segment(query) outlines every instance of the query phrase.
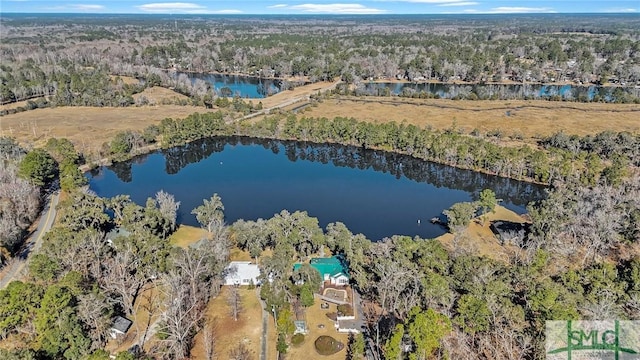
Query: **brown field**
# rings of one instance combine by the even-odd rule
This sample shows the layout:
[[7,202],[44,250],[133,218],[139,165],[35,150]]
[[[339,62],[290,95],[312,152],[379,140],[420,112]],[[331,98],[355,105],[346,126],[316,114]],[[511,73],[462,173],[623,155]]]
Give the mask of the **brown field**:
[[118,78],[121,79],[124,84],[131,85],[139,84],[140,82],[139,80],[133,77],[128,76],[114,75],[110,75],[110,79],[115,82],[116,82]]
[[496,220],[503,220],[515,222],[525,222],[524,218],[510,210],[498,205],[493,213],[487,214],[484,226],[481,223],[480,219],[471,222],[465,233],[461,236],[458,244],[454,244],[454,235],[449,232],[435,239],[442,243],[449,251],[453,251],[457,248],[463,248],[467,251],[478,256],[486,256],[493,259],[501,261],[508,261],[507,255],[511,247],[501,245],[498,239],[490,229],[490,222]]
[[38,98],[34,98],[27,100],[9,103],[2,105],[0,105],[0,111],[2,110],[17,109],[17,108],[26,106],[29,101],[34,101],[34,102],[42,98],[40,97],[36,97]]
[[[242,299],[243,309],[237,322],[229,314],[229,307],[227,303],[227,293],[228,287],[223,287],[219,296],[209,302],[206,315],[207,319],[215,319],[216,337],[215,351],[218,359],[228,359],[230,351],[241,342],[251,351],[253,359],[258,359],[260,354],[261,342],[262,320],[262,309],[255,290],[243,289],[239,289]],[[205,359],[202,341],[202,333],[197,333],[194,346],[191,352],[191,359]]]
[[384,122],[388,121],[405,122],[422,127],[431,126],[436,129],[448,129],[455,123],[456,127],[468,133],[476,127],[482,133],[498,129],[502,130],[504,136],[519,134],[529,141],[537,137],[550,135],[562,130],[569,134],[584,135],[597,133],[606,130],[640,132],[640,104],[614,104],[563,102],[513,100],[509,101],[458,101],[439,99],[411,99],[368,97],[363,99],[351,97],[324,100],[316,106],[307,107],[303,112],[304,116],[333,118],[337,116],[353,117],[361,121]]
[[147,88],[140,93],[133,95],[134,100],[137,101],[140,97],[144,96],[148,99],[150,104],[154,105],[166,103],[174,103],[178,101],[185,101],[189,102],[189,97],[166,88],[157,86]]
[[[320,308],[320,301],[316,298],[315,304],[306,309],[306,319],[309,332],[305,337],[305,342],[298,346],[290,345],[288,352],[287,357],[293,359],[309,359],[344,360],[346,357],[346,350],[348,342],[348,334],[338,333],[334,326],[334,322],[325,315],[330,312],[337,312],[337,306],[331,303],[329,309],[325,310]],[[318,354],[315,349],[314,342],[320,335],[328,335],[338,340],[344,344],[346,348],[333,355],[329,356],[323,356]],[[323,324],[325,328],[319,329],[318,324]]]
[[331,86],[338,82],[319,82],[311,84],[294,88],[293,90],[287,90],[269,97],[261,99],[249,99],[255,104],[262,102],[264,108],[269,108],[279,104],[284,103],[291,99],[299,97],[303,97],[308,96]]
[[16,138],[21,144],[43,145],[50,137],[68,138],[77,146],[78,150],[86,154],[98,152],[104,142],[110,141],[117,132],[127,130],[141,130],[152,124],[159,124],[161,120],[168,117],[177,118],[183,118],[192,113],[212,111],[203,107],[168,105],[158,106],[132,107],[118,108],[106,107],[102,108],[94,107],[65,107],[38,109],[0,117],[0,136],[8,136]]

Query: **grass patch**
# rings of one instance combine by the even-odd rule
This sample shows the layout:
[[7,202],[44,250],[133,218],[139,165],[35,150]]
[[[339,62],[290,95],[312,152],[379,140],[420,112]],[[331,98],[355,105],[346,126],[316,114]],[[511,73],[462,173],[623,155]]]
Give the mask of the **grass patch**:
[[340,316],[354,316],[354,312],[352,306],[349,304],[342,304],[337,306],[338,314]]
[[168,238],[170,244],[174,246],[185,248],[197,242],[206,236],[206,231],[200,228],[186,225],[180,225],[178,229]]
[[317,352],[321,355],[329,356],[334,354],[340,351],[344,348],[344,344],[330,336],[324,335],[317,338],[314,344]]
[[292,336],[291,342],[293,346],[299,346],[304,343],[305,337],[303,334],[296,334]]

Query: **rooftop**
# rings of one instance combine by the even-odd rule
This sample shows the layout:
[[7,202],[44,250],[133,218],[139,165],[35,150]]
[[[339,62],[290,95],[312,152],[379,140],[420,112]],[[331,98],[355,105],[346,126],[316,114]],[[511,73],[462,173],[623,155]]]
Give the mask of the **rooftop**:
[[113,320],[113,322],[112,329],[116,330],[124,334],[128,331],[132,324],[132,321],[121,316],[116,316]]

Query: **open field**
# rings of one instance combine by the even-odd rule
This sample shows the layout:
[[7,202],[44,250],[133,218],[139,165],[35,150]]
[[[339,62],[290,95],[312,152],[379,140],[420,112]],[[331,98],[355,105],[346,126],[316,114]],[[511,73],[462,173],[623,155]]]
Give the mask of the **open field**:
[[112,75],[111,74],[110,79],[115,82],[119,78],[124,84],[131,85],[135,85],[140,83],[140,81],[134,77],[127,76],[121,75]]
[[38,109],[0,117],[0,136],[6,136],[15,137],[20,143],[27,144],[43,145],[50,137],[68,138],[84,153],[97,153],[104,142],[110,141],[117,132],[127,130],[141,130],[152,124],[159,124],[161,120],[168,117],[183,118],[195,112],[218,111],[202,107],[167,105],[161,106],[127,107],[122,108],[104,107],[65,107]]
[[[239,289],[241,296],[243,309],[237,322],[230,316],[227,301],[228,287],[223,287],[219,296],[209,302],[206,314],[207,319],[215,319],[215,332],[216,339],[215,352],[217,355],[217,359],[229,359],[229,352],[239,344],[242,343],[251,351],[253,360],[259,358],[261,343],[262,319],[262,309],[255,289],[251,290],[244,288]],[[205,359],[202,338],[202,333],[197,333],[195,340],[195,344],[191,352],[191,359]]]
[[186,225],[181,224],[175,232],[169,236],[168,240],[171,245],[180,247],[185,249],[191,245],[206,237],[207,233],[204,229],[192,226]]
[[316,106],[307,107],[303,112],[304,116],[313,117],[325,117],[332,119],[337,116],[353,117],[361,121],[384,122],[388,121],[405,122],[422,127],[431,126],[436,129],[448,129],[454,124],[468,133],[477,128],[482,133],[498,129],[502,131],[504,136],[519,134],[523,136],[523,140],[530,142],[536,137],[550,135],[562,130],[569,134],[583,135],[594,134],[606,130],[640,132],[640,104],[616,104],[561,102],[556,102],[537,100],[474,101],[462,100],[458,101],[439,99],[412,99],[381,97],[340,97],[326,100]]
[[146,97],[151,105],[155,105],[165,103],[173,103],[177,101],[186,101],[190,103],[189,97],[166,88],[157,86],[152,86],[154,87],[147,88],[140,93],[132,95],[136,102],[142,96]]
[[258,99],[249,99],[255,104],[262,102],[264,108],[269,108],[282,103],[286,102],[291,99],[298,97],[309,96],[309,95],[317,93],[318,91],[331,86],[337,83],[338,81],[334,82],[319,82],[297,87],[292,90],[287,90],[266,98]]

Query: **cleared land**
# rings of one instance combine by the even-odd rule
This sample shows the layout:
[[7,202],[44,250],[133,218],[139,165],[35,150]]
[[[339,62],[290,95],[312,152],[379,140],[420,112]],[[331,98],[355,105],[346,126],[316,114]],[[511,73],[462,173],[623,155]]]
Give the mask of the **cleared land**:
[[262,102],[264,108],[269,108],[280,104],[285,103],[290,100],[299,97],[303,97],[308,96],[329,87],[333,86],[340,81],[336,81],[334,82],[319,82],[303,86],[297,87],[292,90],[287,90],[266,98],[260,99],[249,99],[255,104]]
[[337,116],[353,117],[360,121],[383,122],[393,121],[400,122],[405,121],[420,127],[431,126],[436,129],[449,129],[455,123],[456,128],[463,129],[467,134],[476,128],[482,133],[498,129],[502,131],[503,136],[522,135],[524,141],[531,142],[535,137],[551,135],[562,130],[569,134],[584,135],[593,134],[607,130],[636,132],[640,131],[640,104],[614,104],[515,100],[505,101],[458,101],[439,99],[411,99],[380,97],[357,98],[353,97],[341,97],[326,100],[316,106],[304,108],[303,115],[310,117],[325,117],[332,119]]
[[97,153],[104,142],[110,141],[118,131],[131,130],[141,130],[152,124],[159,124],[161,120],[168,117],[177,118],[182,118],[196,112],[218,111],[201,107],[168,105],[158,106],[130,107],[119,108],[105,107],[63,107],[38,109],[0,117],[0,136],[8,136],[13,137],[23,144],[43,145],[50,137],[67,138],[73,142],[79,150],[85,153]]
[[178,229],[174,233],[169,236],[168,240],[171,245],[180,247],[185,249],[189,246],[199,241],[207,236],[206,230],[197,227],[186,225],[179,225]]
[[140,93],[133,95],[134,100],[137,101],[142,97],[146,97],[149,102],[149,104],[154,105],[166,103],[168,104],[173,103],[180,101],[185,101],[190,103],[189,97],[166,88],[157,86],[146,88],[146,89]]
[[[251,290],[243,288],[239,288],[243,309],[238,320],[235,322],[229,313],[229,306],[227,303],[228,291],[228,287],[223,287],[219,296],[209,302],[206,315],[207,319],[215,319],[215,331],[216,340],[215,351],[219,359],[229,359],[229,352],[239,344],[242,343],[251,351],[253,359],[258,359],[260,354],[261,342],[262,320],[262,309],[255,289]],[[195,344],[191,352],[191,359],[205,359],[205,355],[202,340],[202,333],[196,334]]]
[[471,222],[464,233],[460,235],[456,243],[454,234],[447,233],[435,239],[442,243],[449,251],[454,251],[457,249],[464,249],[479,256],[484,256],[501,261],[507,261],[509,253],[515,251],[515,247],[501,245],[499,241],[490,228],[491,221],[501,220],[520,223],[527,222],[523,217],[499,205],[495,207],[494,212],[486,214],[486,220],[483,226],[479,217]]

